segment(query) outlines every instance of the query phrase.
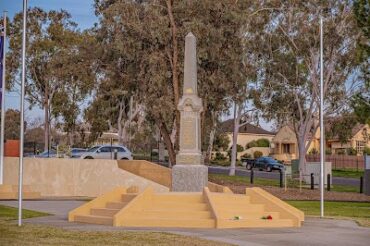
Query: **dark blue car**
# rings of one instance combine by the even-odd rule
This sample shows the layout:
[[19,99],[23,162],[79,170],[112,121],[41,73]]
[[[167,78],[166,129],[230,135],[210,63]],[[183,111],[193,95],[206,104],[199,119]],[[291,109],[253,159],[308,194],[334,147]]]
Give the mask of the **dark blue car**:
[[246,167],[249,171],[250,170],[253,168],[257,168],[260,170],[265,170],[268,172],[275,170],[283,171],[284,169],[284,165],[279,162],[271,157],[261,157],[257,159],[252,163],[251,162],[247,163]]

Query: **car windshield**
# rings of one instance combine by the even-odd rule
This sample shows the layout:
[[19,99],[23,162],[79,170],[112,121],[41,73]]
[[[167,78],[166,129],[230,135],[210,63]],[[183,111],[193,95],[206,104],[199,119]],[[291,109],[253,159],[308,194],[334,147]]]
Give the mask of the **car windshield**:
[[[39,154],[41,156],[48,156],[48,151],[45,151]],[[56,154],[56,151],[52,150],[50,150],[49,153],[49,155]]]
[[75,153],[85,152],[87,150],[81,149],[72,149],[73,150],[70,152]]
[[100,149],[100,146],[97,146],[93,147],[87,150],[87,152],[95,152],[99,147]]

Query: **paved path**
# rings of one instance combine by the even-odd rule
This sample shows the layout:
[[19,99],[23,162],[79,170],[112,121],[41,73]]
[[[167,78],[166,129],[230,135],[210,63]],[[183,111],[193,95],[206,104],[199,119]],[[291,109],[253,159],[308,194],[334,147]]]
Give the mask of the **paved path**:
[[[355,186],[359,187],[360,183],[360,180],[355,178],[334,177],[332,178],[333,185],[344,185]],[[279,172],[269,172],[254,170],[254,173],[255,177],[270,179],[279,179]],[[220,174],[228,174],[229,169],[228,167],[214,166],[210,166],[208,167],[209,173]],[[243,168],[237,167],[236,171],[236,175],[239,176],[245,176],[250,177],[250,171]]]
[[[354,221],[311,218],[307,218],[302,228],[267,229],[180,229],[139,228],[125,228],[97,225],[92,225],[77,223],[69,223],[67,220],[67,213],[72,209],[84,203],[83,201],[24,201],[23,208],[55,214],[52,216],[42,217],[23,220],[24,222],[38,224],[44,224],[72,230],[95,231],[148,231],[169,232],[184,235],[194,236],[206,239],[226,242],[238,245],[257,246],[264,246],[271,245],[275,246],[306,245],[313,245],[318,246],[323,245],[348,246],[346,245],[356,246],[369,245],[370,237],[370,228],[359,227]],[[0,204],[17,207],[17,201],[0,201]]]

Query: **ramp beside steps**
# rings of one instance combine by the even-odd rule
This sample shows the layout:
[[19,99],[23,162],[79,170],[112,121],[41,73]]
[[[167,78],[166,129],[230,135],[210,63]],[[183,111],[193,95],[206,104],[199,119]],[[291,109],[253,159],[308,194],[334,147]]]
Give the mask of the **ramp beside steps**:
[[[123,187],[119,187],[75,209],[69,213],[69,221],[116,226],[131,227],[167,227],[190,228],[249,228],[290,227],[299,227],[304,219],[303,213],[277,198],[266,192],[258,188],[247,189],[246,194],[234,194],[229,191],[225,193],[216,192],[212,192],[206,187],[203,192],[188,193],[184,192],[155,193],[151,187],[146,188],[143,192],[131,191]],[[273,219],[265,219],[270,216]]]

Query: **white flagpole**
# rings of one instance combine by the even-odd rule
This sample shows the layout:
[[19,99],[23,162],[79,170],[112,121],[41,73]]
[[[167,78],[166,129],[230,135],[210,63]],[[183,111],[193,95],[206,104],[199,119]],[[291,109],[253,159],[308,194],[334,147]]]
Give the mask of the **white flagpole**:
[[320,215],[322,219],[324,216],[324,160],[325,156],[324,149],[324,130],[323,113],[324,101],[324,97],[323,86],[324,88],[323,79],[323,21],[321,16],[320,19]]
[[20,142],[19,165],[19,176],[18,199],[18,226],[22,226],[22,195],[23,175],[23,155],[24,133],[24,108],[25,86],[25,74],[26,70],[25,68],[26,46],[26,32],[27,10],[27,0],[23,0],[23,24],[22,47],[22,72],[21,89],[21,93],[20,116]]
[[0,146],[0,185],[4,184],[3,183],[4,158],[4,150],[5,120],[5,101],[6,83],[5,78],[6,80],[6,64],[5,66],[6,60],[6,56],[5,58],[6,52],[6,33],[7,21],[6,19],[7,13],[5,10],[3,13],[3,29],[4,27],[3,36],[3,51],[2,72],[2,88],[1,95],[2,93],[1,108],[1,125]]

